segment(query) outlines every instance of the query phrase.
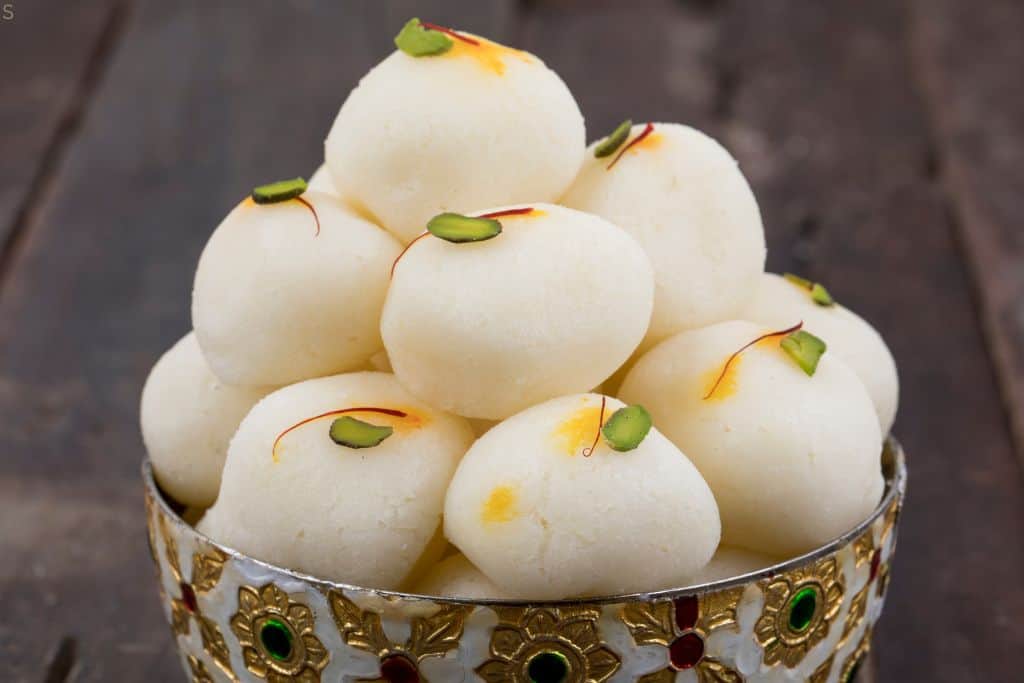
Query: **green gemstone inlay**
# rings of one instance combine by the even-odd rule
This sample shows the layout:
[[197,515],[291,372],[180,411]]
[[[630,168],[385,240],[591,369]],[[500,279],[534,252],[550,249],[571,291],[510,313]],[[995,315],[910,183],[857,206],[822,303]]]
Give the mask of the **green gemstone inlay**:
[[292,632],[284,622],[275,618],[271,618],[264,623],[260,630],[260,640],[266,651],[277,661],[285,661],[289,659],[292,653]]
[[537,654],[531,658],[528,664],[527,671],[531,683],[562,683],[568,679],[570,668],[568,659],[560,652],[548,650]]
[[797,592],[795,596],[790,600],[789,626],[793,631],[798,633],[807,629],[810,625],[816,612],[818,596],[818,592],[816,588],[812,587],[806,587]]

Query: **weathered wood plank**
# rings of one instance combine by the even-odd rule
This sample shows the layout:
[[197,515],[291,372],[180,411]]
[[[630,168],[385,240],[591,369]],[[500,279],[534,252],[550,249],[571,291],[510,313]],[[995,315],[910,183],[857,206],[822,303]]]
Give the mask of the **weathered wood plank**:
[[871,319],[887,337],[899,364],[904,391],[896,432],[904,441],[910,461],[910,489],[889,603],[876,637],[880,681],[1012,680],[1018,667],[1013,654],[1024,648],[1024,630],[1008,628],[1024,611],[1024,549],[1016,540],[1024,537],[1024,489],[969,292],[969,282],[941,190],[928,175],[930,151],[925,114],[915,95],[907,48],[907,18],[901,5],[880,0],[855,3],[812,3],[784,0],[768,3],[729,3],[719,54],[730,58],[736,81],[727,138],[755,186],[769,232],[771,269],[796,269],[826,282],[839,299]]
[[1011,0],[994,0],[979,6],[948,0],[911,1],[911,53],[932,124],[936,149],[936,170],[951,199],[952,208],[969,261],[985,327],[1015,434],[1017,450],[1024,465],[1024,226],[1024,94],[1020,87],[1020,68],[1024,63],[1024,4]]
[[28,3],[11,3],[10,17],[0,18],[0,63],[3,73],[0,83],[0,183],[0,278],[10,243],[29,218],[32,208],[45,190],[45,186],[75,130],[110,49],[115,42],[125,13],[123,3],[107,0],[79,3],[62,0],[41,0]]
[[[182,677],[160,609],[145,541],[138,466],[143,454],[137,426],[137,398],[150,364],[189,327],[188,299],[198,251],[217,222],[250,187],[268,179],[308,173],[322,158],[322,141],[342,99],[367,69],[393,49],[391,39],[410,10],[410,3],[227,3],[142,1],[133,13],[122,43],[44,204],[16,253],[0,301],[0,519],[4,549],[0,569],[2,680],[39,682],[52,658],[56,675],[71,670],[74,681],[178,681]],[[416,11],[499,37],[507,35],[511,15],[507,1],[416,4]]]

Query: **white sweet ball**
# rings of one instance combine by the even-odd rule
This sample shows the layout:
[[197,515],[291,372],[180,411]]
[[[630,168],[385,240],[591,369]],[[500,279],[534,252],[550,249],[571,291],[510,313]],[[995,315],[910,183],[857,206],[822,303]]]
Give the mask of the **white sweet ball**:
[[402,248],[395,239],[379,227],[352,214],[336,197],[308,191],[302,198],[314,206],[320,221],[319,235],[312,212],[298,200],[259,206],[248,198],[235,208],[213,233],[200,258],[193,291],[192,319],[200,345],[214,373],[226,383],[242,385],[282,385],[366,366],[370,356],[382,348],[379,325],[391,264]]
[[813,376],[808,376],[780,346],[778,337],[770,338],[742,352],[722,375],[728,357],[746,344],[772,330],[744,321],[732,321],[674,335],[643,356],[627,376],[619,393],[623,400],[644,404],[664,433],[692,459],[715,493],[722,516],[723,542],[781,556],[792,556],[821,545],[855,526],[875,508],[883,489],[880,461],[882,438],[871,400],[856,374],[839,357],[825,351]]
[[[477,440],[460,464],[446,495],[444,520],[446,536],[504,592],[533,599],[554,599],[656,590],[679,585],[709,561],[719,541],[720,525],[715,499],[693,464],[654,427],[636,449],[623,452],[613,451],[602,437],[589,458],[581,453],[593,443],[599,427],[601,395],[585,394],[557,398],[533,407],[498,424]],[[608,397],[605,419],[624,404]]]
[[[260,559],[324,578],[379,588],[396,588],[408,576],[428,546],[440,523],[445,491],[457,464],[474,438],[466,420],[437,411],[411,397],[389,373],[362,372],[311,380],[276,391],[257,404],[241,424],[228,452],[219,498],[203,520],[203,530],[222,543]],[[352,412],[352,417],[372,424],[393,426],[394,433],[374,448],[353,449],[333,442],[328,432],[337,415],[316,419],[285,433],[274,450],[277,437],[296,424],[323,413],[359,407],[382,408],[407,412],[407,417],[393,417],[369,411]]]
[[166,493],[180,503],[201,508],[208,506],[216,499],[228,445],[239,424],[254,404],[271,391],[272,387],[239,387],[225,385],[211,372],[198,346],[194,333],[189,333],[168,350],[153,367],[143,388],[140,410],[141,431],[157,481]]
[[317,168],[308,181],[308,190],[327,194],[336,195],[338,194],[326,164],[322,164]]
[[429,570],[413,587],[410,592],[422,595],[453,597],[469,599],[498,599],[510,597],[500,589],[463,555],[458,553],[444,559]]
[[[611,169],[607,168],[615,157],[594,158],[594,144],[588,149],[581,172],[561,203],[604,217],[629,232],[643,245],[653,264],[657,287],[653,317],[644,347],[648,347],[674,333],[733,318],[752,293],[764,267],[766,251],[763,227],[757,202],[736,161],[718,142],[697,130],[680,124],[656,123],[652,133],[628,151]],[[635,125],[628,139],[636,138],[645,126]]]
[[454,244],[429,235],[411,246],[396,266],[382,317],[382,336],[395,374],[411,392],[442,409],[475,418],[500,419],[543,400],[568,393],[588,391],[608,377],[634,350],[646,332],[653,300],[653,276],[648,258],[633,237],[599,217],[549,204],[533,204],[532,214],[500,217],[504,232],[485,242]]
[[898,406],[899,386],[896,364],[890,351],[879,333],[861,317],[840,305],[822,306],[812,300],[810,292],[804,287],[775,274],[764,273],[755,294],[747,305],[741,317],[771,327],[785,326],[796,320],[803,320],[807,328],[827,341],[830,350],[854,370],[865,386],[874,403],[883,435],[891,430]]
[[481,39],[481,46],[470,46],[457,39],[447,54],[415,58],[397,50],[368,73],[346,99],[325,143],[326,161],[339,192],[355,206],[364,208],[406,243],[422,232],[429,218],[444,211],[469,212],[485,206],[557,200],[573,180],[581,164],[585,146],[584,121],[577,104],[562,80],[535,56]]
[[732,546],[719,546],[709,563],[692,577],[689,583],[693,585],[723,580],[768,568],[780,562],[780,559],[761,553]]

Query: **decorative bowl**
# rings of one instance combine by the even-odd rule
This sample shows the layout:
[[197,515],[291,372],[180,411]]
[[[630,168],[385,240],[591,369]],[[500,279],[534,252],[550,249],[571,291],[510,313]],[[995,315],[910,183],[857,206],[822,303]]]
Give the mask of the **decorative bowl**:
[[188,680],[200,683],[223,681],[318,682],[381,681],[395,683],[476,681],[528,683],[672,682],[731,683],[762,681],[801,681],[839,683],[850,681],[871,646],[872,629],[883,608],[906,483],[905,459],[900,445],[890,438],[882,452],[887,491],[868,519],[841,537],[805,555],[760,571],[726,580],[663,591],[580,600],[531,603],[440,598],[364,588],[326,581],[265,563],[215,543],[187,524],[157,487],[148,461],[143,466],[150,549],[157,569],[161,598]]

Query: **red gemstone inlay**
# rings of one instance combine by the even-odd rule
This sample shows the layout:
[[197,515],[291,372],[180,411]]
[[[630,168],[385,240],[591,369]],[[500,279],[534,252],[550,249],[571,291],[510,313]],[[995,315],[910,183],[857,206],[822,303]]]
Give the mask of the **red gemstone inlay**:
[[697,597],[693,596],[688,596],[675,600],[675,620],[678,627],[682,632],[695,627],[699,614],[699,603]]
[[670,645],[669,652],[671,665],[678,670],[683,670],[691,668],[700,662],[704,653],[704,642],[698,634],[691,632],[685,634],[677,639]]
[[381,677],[389,683],[420,683],[421,679],[417,667],[409,659],[401,655],[391,655],[382,660],[381,665]]
[[182,600],[189,612],[194,613],[196,612],[198,607],[195,593],[191,585],[182,582],[180,585]]
[[872,557],[871,564],[869,581],[873,581],[877,577],[880,564],[880,550],[875,550]]

